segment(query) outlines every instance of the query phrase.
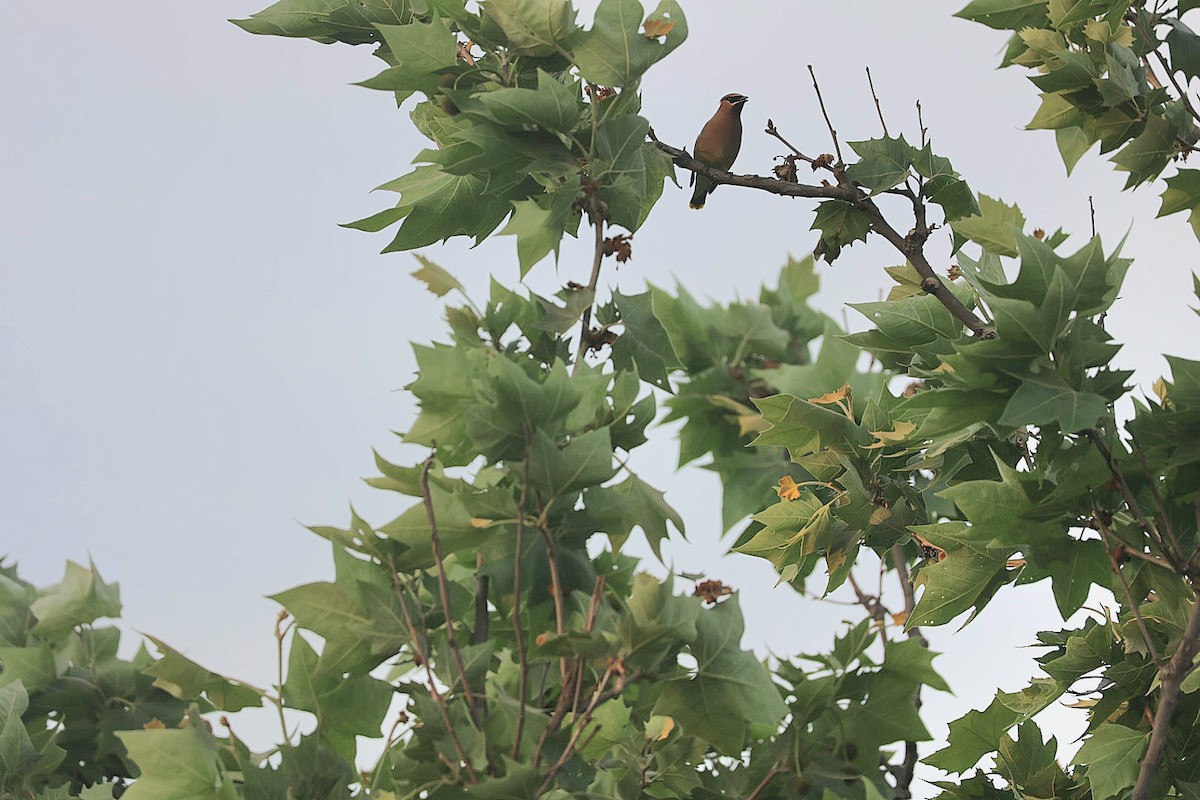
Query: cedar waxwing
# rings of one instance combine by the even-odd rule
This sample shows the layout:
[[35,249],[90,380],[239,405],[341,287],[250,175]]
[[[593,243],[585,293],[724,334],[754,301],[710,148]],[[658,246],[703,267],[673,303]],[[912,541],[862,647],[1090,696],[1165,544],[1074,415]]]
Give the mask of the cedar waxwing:
[[[717,112],[705,125],[698,136],[694,148],[694,158],[711,167],[726,171],[731,168],[740,148],[742,133],[741,110],[748,97],[738,93],[729,93],[722,98]],[[708,177],[692,173],[692,182],[695,187],[690,203],[692,209],[704,208],[706,196],[716,189],[716,184]]]

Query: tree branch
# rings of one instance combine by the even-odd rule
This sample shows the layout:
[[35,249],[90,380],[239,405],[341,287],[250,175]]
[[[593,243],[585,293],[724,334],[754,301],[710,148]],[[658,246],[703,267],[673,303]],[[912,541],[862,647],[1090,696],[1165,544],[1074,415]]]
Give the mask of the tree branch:
[[872,199],[854,186],[810,185],[755,175],[737,175],[710,167],[694,158],[685,151],[659,141],[651,131],[650,138],[660,150],[672,156],[675,164],[682,168],[705,176],[717,183],[756,189],[783,196],[841,200],[852,204],[867,214],[872,230],[881,235],[912,263],[913,267],[922,277],[922,289],[937,298],[948,311],[976,335],[984,339],[996,339],[996,331],[971,311],[953,294],[931,266],[922,250],[923,239],[903,237],[887,221]]
[[[895,791],[896,800],[907,800],[912,797],[911,786],[919,753],[915,741],[906,741],[904,758],[900,765],[893,773],[896,782]],[[902,545],[894,545],[890,551],[892,562],[896,570],[904,600],[905,624],[910,619],[915,607],[915,595],[908,567],[908,560]],[[924,648],[928,648],[929,644],[918,626],[908,629],[909,638],[918,640]],[[922,704],[920,686],[913,694],[912,703],[919,713]]]
[[[429,691],[437,706],[460,764],[465,768],[471,783],[478,783],[478,779],[454,726],[450,719],[445,698],[437,687],[437,682],[432,670],[430,654],[421,644],[420,634],[410,613],[405,594],[406,588],[401,580],[393,559],[389,554],[388,558],[394,590],[400,602],[401,611],[412,642],[414,660],[419,659],[426,673]],[[456,780],[459,779],[458,765],[448,762]]]
[[457,641],[441,543],[429,486],[428,476],[434,460],[432,452],[425,462],[419,480],[419,484],[430,527],[431,546],[436,565],[440,599],[445,619],[448,646],[459,671],[459,679],[466,697],[471,718],[477,729],[482,729],[477,715],[476,698],[467,678],[467,673],[461,651]]
[[1158,707],[1154,717],[1151,738],[1144,758],[1141,763],[1137,780],[1131,800],[1151,800],[1151,785],[1166,746],[1171,718],[1180,697],[1180,685],[1193,667],[1192,661],[1200,638],[1200,598],[1196,598],[1184,635],[1168,664],[1160,670],[1161,689]]
[[521,622],[521,567],[525,522],[525,511],[528,497],[528,466],[529,428],[525,426],[524,433],[525,445],[522,466],[522,479],[520,499],[518,503],[513,582],[514,596],[512,614],[519,671],[518,711],[514,734],[514,740],[510,756],[514,761],[518,757],[526,716],[526,707],[528,700],[528,675],[529,667],[523,628]]
[[583,363],[589,345],[589,332],[593,306],[595,301],[594,294],[600,274],[604,253],[604,221],[602,216],[596,213],[593,217],[595,230],[594,245],[594,252],[591,275],[585,290],[593,292],[592,301],[584,311],[581,319],[580,340],[576,360],[572,367],[571,376],[577,374]]

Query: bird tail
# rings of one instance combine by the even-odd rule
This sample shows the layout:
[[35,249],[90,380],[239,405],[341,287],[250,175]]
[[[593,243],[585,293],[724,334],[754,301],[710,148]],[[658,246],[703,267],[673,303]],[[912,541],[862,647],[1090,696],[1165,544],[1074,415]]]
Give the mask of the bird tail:
[[693,209],[701,209],[705,206],[706,198],[715,186],[711,181],[702,176],[696,176],[695,186],[689,206]]

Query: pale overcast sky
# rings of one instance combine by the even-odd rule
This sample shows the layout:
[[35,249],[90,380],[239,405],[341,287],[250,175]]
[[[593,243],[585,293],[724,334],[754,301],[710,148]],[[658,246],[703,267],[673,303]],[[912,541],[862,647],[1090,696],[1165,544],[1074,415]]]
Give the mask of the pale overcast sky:
[[[262,595],[331,575],[328,546],[300,524],[344,524],[350,503],[379,525],[405,508],[402,498],[367,488],[359,479],[374,474],[371,448],[406,464],[424,456],[393,437],[413,420],[413,401],[398,389],[413,378],[410,342],[444,338],[441,303],[411,278],[411,254],[377,255],[390,239],[337,227],[395,202],[369,189],[404,172],[425,143],[386,94],[350,86],[381,68],[366,49],[248,35],[224,21],[260,10],[246,1],[102,3],[0,4],[0,105],[0,442],[5,533],[0,546],[39,585],[58,581],[65,560],[94,558],[106,580],[121,582],[127,628],[154,633],[208,667],[264,686],[272,683],[274,604]],[[1160,348],[1196,358],[1198,321],[1187,308],[1198,245],[1182,217],[1153,222],[1162,185],[1122,194],[1123,178],[1092,152],[1068,181],[1050,133],[1021,130],[1038,105],[1034,88],[1016,70],[994,71],[1004,36],[950,16],[960,0],[749,0],[735,4],[685,0],[691,39],[646,77],[644,111],[662,140],[686,147],[727,91],[748,94],[745,143],[734,171],[768,173],[778,143],[759,132],[768,116],[807,153],[830,149],[804,65],[814,64],[843,141],[880,134],[862,68],[871,65],[891,130],[916,135],[914,100],[921,99],[933,142],[977,190],[1020,204],[1033,226],[1073,230],[1081,246],[1089,225],[1088,196],[1095,195],[1097,226],[1109,248],[1130,230],[1125,253],[1137,259],[1107,328],[1128,346],[1118,358],[1146,388],[1164,369]],[[681,279],[695,296],[727,301],[773,281],[789,252],[800,256],[814,245],[810,203],[725,187],[701,213],[688,210],[686,193],[671,186],[634,243],[634,259],[601,282],[628,292]],[[654,450],[636,455],[638,473],[663,487],[687,520],[690,541],[665,548],[676,568],[708,574],[743,589],[749,645],[783,655],[821,649],[857,610],[798,600],[759,559],[721,556],[715,475],[696,468],[672,475],[677,452],[668,430],[659,429]],[[1047,584],[1005,592],[970,628],[930,631],[942,671],[958,696],[926,698],[931,731],[1033,674],[1032,633],[1059,625]],[[822,265],[819,306],[842,319],[842,303],[878,299],[897,256],[884,243],[856,244],[833,268]],[[423,251],[483,294],[489,273],[516,282],[515,241],[500,237],[471,252],[461,241]],[[586,276],[590,254],[569,241],[557,271],[544,262],[530,276],[539,292]],[[1047,715],[1061,742],[1082,731],[1083,713],[1060,708]],[[945,239],[937,241],[934,264],[947,267]]]

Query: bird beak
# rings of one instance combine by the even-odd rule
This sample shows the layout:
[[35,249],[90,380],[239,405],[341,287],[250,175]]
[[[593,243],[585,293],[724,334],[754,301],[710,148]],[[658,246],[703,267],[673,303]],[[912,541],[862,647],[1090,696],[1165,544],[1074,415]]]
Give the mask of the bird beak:
[[736,107],[742,105],[747,102],[749,98],[743,95],[736,95],[728,99],[730,104]]

